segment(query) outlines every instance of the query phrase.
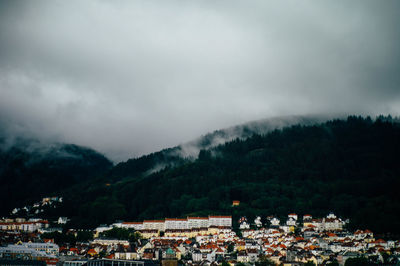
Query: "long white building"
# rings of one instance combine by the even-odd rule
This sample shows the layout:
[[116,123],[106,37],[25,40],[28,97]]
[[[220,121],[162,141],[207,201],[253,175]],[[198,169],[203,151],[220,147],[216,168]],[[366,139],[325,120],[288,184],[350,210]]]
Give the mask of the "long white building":
[[208,217],[187,217],[188,223],[188,227],[189,229],[196,228],[208,228],[209,226],[209,221]]
[[165,231],[165,220],[144,220],[143,223],[143,229],[146,230],[152,230]]
[[138,230],[142,230],[144,229],[143,224],[143,222],[123,222],[121,225],[122,228],[131,228],[138,231]]
[[232,225],[232,216],[209,216],[209,226],[226,226],[231,227]]
[[165,221],[165,230],[172,229],[188,229],[188,220],[186,219],[168,218],[166,218]]
[[123,222],[118,224],[118,227],[127,228],[131,228],[137,230],[154,230],[163,231],[173,229],[181,230],[201,228],[207,228],[213,226],[222,227],[232,227],[232,216],[209,216],[207,217],[198,217],[176,218],[167,218],[164,220],[145,220],[142,222]]

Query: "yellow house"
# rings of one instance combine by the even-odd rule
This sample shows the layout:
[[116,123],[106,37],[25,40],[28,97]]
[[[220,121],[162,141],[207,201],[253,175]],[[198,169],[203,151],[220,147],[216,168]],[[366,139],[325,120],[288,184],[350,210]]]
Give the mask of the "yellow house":
[[239,251],[245,250],[245,242],[243,241],[238,241],[236,244],[236,250]]
[[157,230],[152,230],[148,229],[146,230],[140,230],[139,232],[144,239],[148,239],[154,237],[158,237],[159,235],[159,231]]
[[213,234],[218,234],[219,232],[219,228],[215,226],[212,226],[208,228],[208,234],[215,235]]
[[240,201],[238,200],[233,200],[232,205],[233,206],[239,206],[240,205]]

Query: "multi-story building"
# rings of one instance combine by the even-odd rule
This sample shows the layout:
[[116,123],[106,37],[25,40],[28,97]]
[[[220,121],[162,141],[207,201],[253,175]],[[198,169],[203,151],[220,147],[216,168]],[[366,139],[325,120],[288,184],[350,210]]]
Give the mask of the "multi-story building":
[[165,230],[170,229],[188,229],[188,220],[186,219],[168,218],[166,218],[165,221]]
[[165,231],[165,220],[144,220],[143,223],[143,230],[152,230]]
[[121,227],[124,228],[131,228],[138,231],[138,230],[142,230],[144,229],[143,226],[143,222],[122,222]]
[[42,228],[47,228],[48,226],[48,221],[44,220],[41,220],[37,221],[15,221],[9,222],[11,221],[4,222],[0,222],[0,230],[7,231],[16,231],[33,232],[38,230]]
[[209,216],[209,226],[226,226],[231,227],[232,225],[232,216]]
[[187,217],[188,223],[188,227],[189,229],[196,228],[205,228],[209,227],[209,218],[207,217]]
[[59,247],[57,244],[51,243],[22,243],[21,246],[23,246],[27,248],[33,249],[40,252],[45,252],[47,255],[58,256],[59,252]]

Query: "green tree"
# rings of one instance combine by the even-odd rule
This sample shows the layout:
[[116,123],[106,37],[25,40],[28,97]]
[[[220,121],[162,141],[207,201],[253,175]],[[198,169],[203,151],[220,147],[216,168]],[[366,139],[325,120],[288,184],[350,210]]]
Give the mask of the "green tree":
[[92,231],[78,231],[77,233],[76,240],[80,242],[86,242],[93,239],[93,235]]
[[227,252],[230,253],[234,251],[234,244],[232,243],[230,243],[227,248]]
[[255,263],[256,266],[275,266],[276,264],[267,257],[265,255],[261,255],[259,259],[260,260]]
[[345,265],[346,266],[366,266],[371,265],[367,258],[362,257],[360,258],[350,258],[346,260]]
[[325,265],[329,266],[327,265],[332,266],[339,266],[339,264],[337,260],[333,260],[332,262],[329,262]]
[[308,262],[303,265],[305,266],[315,266],[315,263],[311,261],[308,261]]

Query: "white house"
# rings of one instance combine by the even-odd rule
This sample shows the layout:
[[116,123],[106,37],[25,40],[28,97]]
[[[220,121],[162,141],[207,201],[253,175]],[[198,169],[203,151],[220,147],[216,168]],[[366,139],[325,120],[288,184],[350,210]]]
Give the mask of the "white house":
[[280,220],[278,218],[274,217],[270,220],[271,224],[271,225],[275,226],[279,226],[280,222]]

